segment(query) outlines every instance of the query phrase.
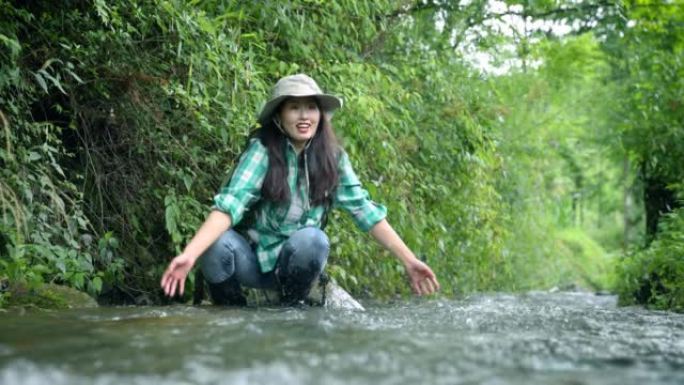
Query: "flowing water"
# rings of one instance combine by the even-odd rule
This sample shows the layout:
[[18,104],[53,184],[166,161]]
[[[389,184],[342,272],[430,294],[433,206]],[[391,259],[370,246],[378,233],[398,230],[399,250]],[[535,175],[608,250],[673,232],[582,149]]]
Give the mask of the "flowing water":
[[615,297],[580,293],[538,293],[514,295],[498,294],[473,296],[463,300],[414,301],[380,305],[368,304],[365,312],[318,309],[272,308],[156,307],[106,308],[48,312],[0,313],[0,384],[302,384],[684,384],[684,315],[633,308],[616,308]]

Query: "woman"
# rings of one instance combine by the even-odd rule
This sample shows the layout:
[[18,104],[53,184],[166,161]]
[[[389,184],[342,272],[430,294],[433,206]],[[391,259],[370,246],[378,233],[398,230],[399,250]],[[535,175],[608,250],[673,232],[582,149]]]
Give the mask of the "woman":
[[201,255],[201,268],[208,283],[214,304],[246,304],[239,286],[279,290],[283,303],[294,303],[305,298],[312,284],[325,268],[329,250],[328,238],[322,230],[330,208],[339,207],[350,213],[356,225],[373,236],[379,243],[393,253],[404,265],[413,291],[418,295],[431,294],[439,289],[438,281],[430,268],[415,257],[385,219],[386,209],[370,200],[355,174],[345,152],[338,146],[330,122],[331,113],[343,104],[339,98],[323,93],[314,80],[302,74],[283,77],[275,85],[271,99],[264,106],[259,116],[261,127],[250,141],[229,181],[214,198],[214,207],[206,220],[182,253],[172,260],[162,277],[161,285],[166,295],[183,294],[186,276]]

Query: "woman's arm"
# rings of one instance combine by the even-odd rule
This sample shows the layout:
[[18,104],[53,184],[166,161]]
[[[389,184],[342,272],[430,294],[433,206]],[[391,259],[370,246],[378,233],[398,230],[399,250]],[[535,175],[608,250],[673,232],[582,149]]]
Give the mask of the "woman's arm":
[[357,226],[363,231],[370,231],[371,235],[383,246],[394,254],[403,264],[407,272],[413,290],[417,295],[431,294],[439,289],[439,283],[429,266],[419,260],[415,256],[396,233],[385,219],[386,213],[386,208],[371,201],[367,191],[361,187],[361,183],[353,170],[352,166],[346,153],[342,152],[339,160],[338,169],[340,176],[339,184],[333,198],[333,206],[342,208],[349,213]]
[[167,296],[175,296],[177,288],[179,294],[183,296],[185,281],[187,276],[197,260],[207,248],[217,240],[219,236],[229,229],[231,225],[231,219],[229,215],[217,210],[213,210],[192,239],[181,253],[172,260],[162,276],[161,285],[164,291]]
[[403,264],[406,270],[412,288],[415,293],[420,295],[434,294],[440,287],[435,275],[428,265],[417,259],[413,252],[407,246],[390,225],[385,218],[371,228],[370,233],[376,240],[380,244],[394,254]]
[[250,141],[248,147],[242,155],[229,181],[214,198],[214,208],[183,252],[172,260],[162,277],[161,285],[166,295],[173,296],[177,292],[182,295],[184,291],[185,279],[198,258],[218,239],[220,235],[234,225],[240,222],[244,214],[260,197],[260,192],[268,166],[268,158],[267,149],[256,139]]

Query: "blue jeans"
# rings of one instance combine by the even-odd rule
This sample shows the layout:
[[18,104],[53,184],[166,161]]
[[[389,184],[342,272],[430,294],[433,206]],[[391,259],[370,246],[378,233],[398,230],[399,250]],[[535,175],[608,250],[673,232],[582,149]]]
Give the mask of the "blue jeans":
[[[267,273],[261,272],[256,254],[245,238],[234,230],[227,231],[205,251],[201,258],[201,268],[205,278],[210,286],[210,291],[215,302],[223,302],[216,299],[217,293],[216,286],[212,289],[212,285],[231,285],[233,291],[239,290],[239,285],[254,288],[263,289],[278,290],[285,294],[286,300],[298,300],[306,296],[311,285],[324,269],[329,253],[329,242],[325,233],[320,229],[313,227],[307,227],[294,232],[284,244],[279,255],[275,270]],[[298,298],[288,298],[293,296]]]

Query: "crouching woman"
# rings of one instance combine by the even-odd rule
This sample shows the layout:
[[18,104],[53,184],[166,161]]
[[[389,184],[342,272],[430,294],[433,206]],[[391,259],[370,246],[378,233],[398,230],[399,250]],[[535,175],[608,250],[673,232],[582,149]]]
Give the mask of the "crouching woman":
[[386,209],[370,200],[353,170],[348,157],[338,144],[330,122],[331,114],[343,104],[339,98],[322,92],[314,80],[306,75],[300,74],[282,78],[275,85],[270,99],[264,106],[259,116],[260,127],[251,138],[228,182],[214,198],[214,207],[199,230],[182,252],[171,261],[161,280],[161,285],[166,295],[183,294],[186,276],[199,259],[214,304],[242,305],[246,302],[241,293],[241,286],[280,291],[284,304],[293,304],[305,298],[312,284],[325,268],[329,252],[329,241],[323,230],[329,209],[338,207],[349,213],[359,228],[370,233],[377,241],[399,259],[405,268],[412,289],[417,295],[431,294],[439,289],[439,284],[432,270],[415,256],[385,219]]

